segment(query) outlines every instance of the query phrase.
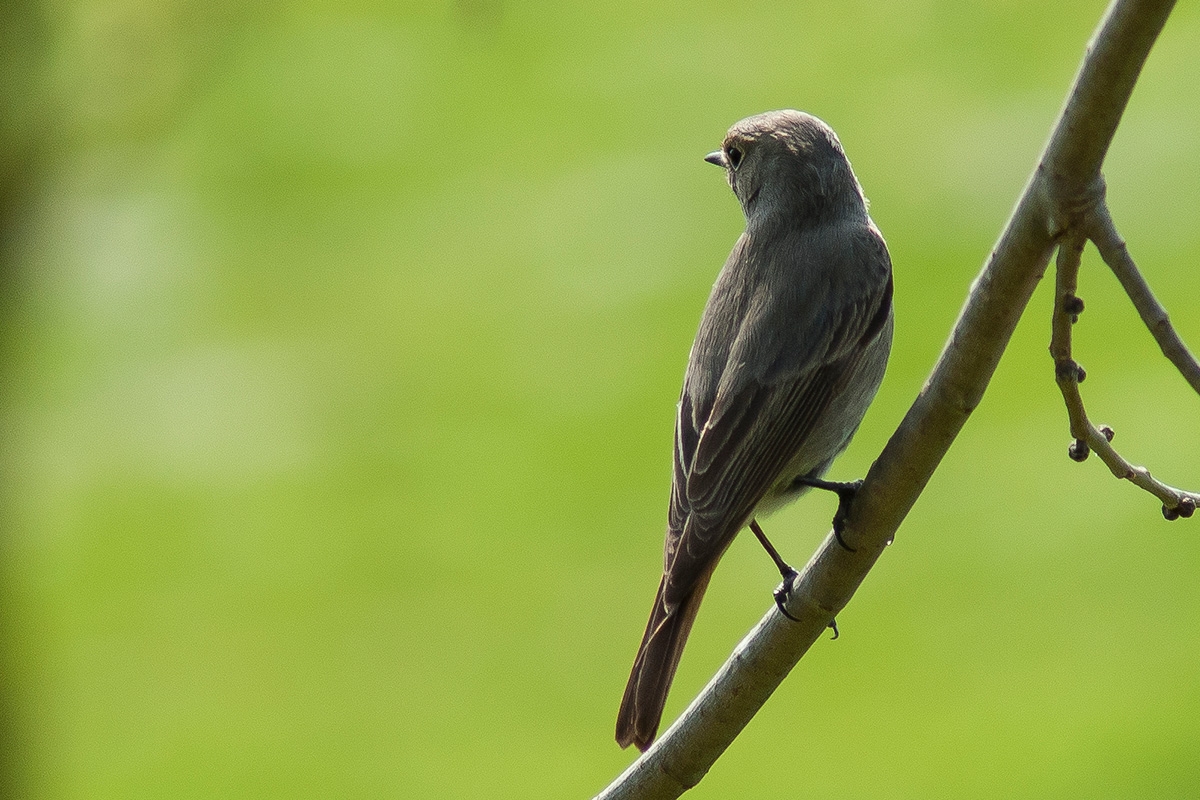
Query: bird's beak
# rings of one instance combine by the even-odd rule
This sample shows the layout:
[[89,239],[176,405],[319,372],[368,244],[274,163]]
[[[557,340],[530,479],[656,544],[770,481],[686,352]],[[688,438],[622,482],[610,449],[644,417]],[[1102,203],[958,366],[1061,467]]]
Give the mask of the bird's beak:
[[719,150],[705,156],[704,159],[707,162],[727,169],[729,165],[724,152]]

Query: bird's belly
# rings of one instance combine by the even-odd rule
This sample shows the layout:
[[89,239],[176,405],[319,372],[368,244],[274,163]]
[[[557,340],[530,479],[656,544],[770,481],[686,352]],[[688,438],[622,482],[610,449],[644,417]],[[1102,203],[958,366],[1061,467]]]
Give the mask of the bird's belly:
[[754,516],[764,516],[793,501],[811,487],[795,484],[799,477],[821,478],[837,456],[848,446],[877,391],[882,379],[890,348],[892,322],[889,318],[885,331],[870,348],[854,377],[826,408],[822,416],[812,427],[812,432],[803,442],[798,451],[755,507]]

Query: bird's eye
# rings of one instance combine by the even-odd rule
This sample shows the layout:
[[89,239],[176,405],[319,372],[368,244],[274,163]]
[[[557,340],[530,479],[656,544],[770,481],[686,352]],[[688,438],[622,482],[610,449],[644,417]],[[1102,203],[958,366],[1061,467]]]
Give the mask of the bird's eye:
[[739,148],[731,146],[727,148],[726,152],[729,163],[732,169],[736,170],[740,164],[743,154]]

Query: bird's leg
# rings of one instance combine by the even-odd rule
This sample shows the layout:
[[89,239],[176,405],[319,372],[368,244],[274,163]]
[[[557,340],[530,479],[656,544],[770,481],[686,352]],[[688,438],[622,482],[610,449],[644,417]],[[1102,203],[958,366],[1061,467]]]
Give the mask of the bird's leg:
[[751,519],[749,526],[763,547],[774,562],[782,577],[782,582],[774,592],[774,598],[779,611],[791,620],[800,621],[787,612],[785,604],[793,588],[795,580],[798,576],[797,571],[783,560],[776,549],[768,539],[755,519]]
[[[775,548],[768,539],[755,519],[751,519],[750,528],[773,561],[780,572],[783,580],[773,594],[778,609],[786,617],[797,622],[801,621],[786,611],[785,605],[793,588],[798,574],[796,570],[784,561]],[[832,629],[834,634],[832,638],[836,639],[839,635],[836,620],[831,620],[828,627]]]
[[847,552],[855,552],[855,548],[850,547],[844,540],[842,536],[850,506],[863,482],[859,480],[848,482],[834,482],[808,477],[798,477],[794,483],[834,492],[838,495],[839,503],[832,522],[836,540]]

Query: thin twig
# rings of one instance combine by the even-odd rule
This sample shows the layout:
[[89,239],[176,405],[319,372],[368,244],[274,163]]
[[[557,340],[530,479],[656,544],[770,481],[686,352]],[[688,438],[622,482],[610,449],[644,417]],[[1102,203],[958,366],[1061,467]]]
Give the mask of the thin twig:
[[1156,298],[1131,257],[1125,242],[1116,229],[1107,206],[1101,204],[1089,215],[1087,235],[1096,245],[1103,259],[1117,277],[1144,322],[1165,355],[1178,369],[1194,390],[1200,394],[1200,364],[1180,338],[1171,324],[1166,310]]
[[1077,279],[1083,248],[1086,240],[1076,227],[1064,235],[1059,245],[1056,263],[1056,286],[1050,350],[1054,362],[1056,382],[1063,395],[1068,412],[1070,431],[1074,441],[1070,450],[1071,459],[1083,461],[1090,451],[1089,434],[1090,425],[1077,385],[1087,376],[1082,367],[1072,357],[1072,328],[1083,308],[1082,300],[1077,296]]
[[[1073,441],[1069,450],[1070,457],[1077,461],[1085,461],[1090,451],[1094,451],[1116,478],[1127,480],[1158,498],[1163,504],[1163,514],[1168,519],[1191,516],[1200,500],[1200,495],[1170,486],[1154,478],[1147,469],[1130,464],[1112,447],[1113,430],[1106,426],[1095,426],[1088,418],[1078,387],[1087,375],[1072,356],[1072,327],[1084,307],[1077,294],[1077,278],[1085,239],[1082,229],[1075,227],[1062,235],[1056,265],[1056,287],[1050,351],[1054,360],[1056,381],[1066,404]],[[1085,216],[1090,219],[1094,213],[1110,219],[1105,205],[1101,199]]]

